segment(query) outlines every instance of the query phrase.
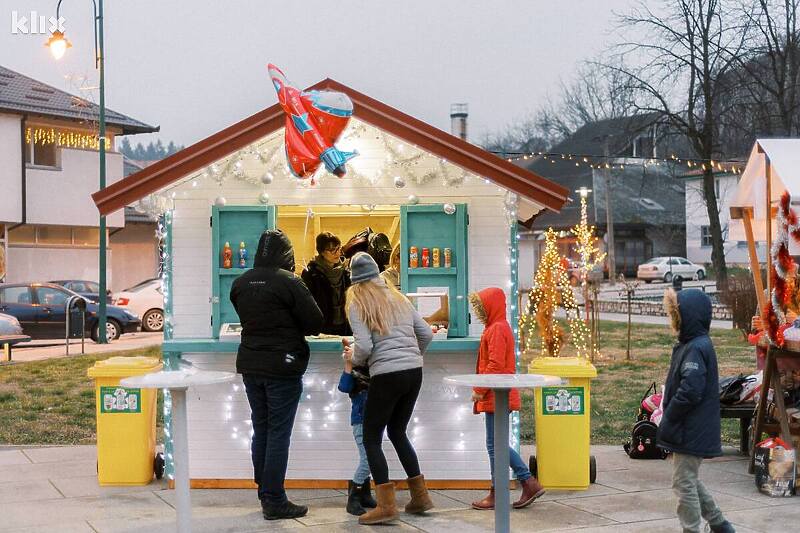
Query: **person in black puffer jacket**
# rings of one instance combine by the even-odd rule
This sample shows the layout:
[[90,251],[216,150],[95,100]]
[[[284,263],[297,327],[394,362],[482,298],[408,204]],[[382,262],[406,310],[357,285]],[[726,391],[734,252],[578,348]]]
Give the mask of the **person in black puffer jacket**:
[[255,480],[264,517],[269,520],[305,516],[308,507],[296,505],[288,500],[283,486],[287,468],[290,439],[295,416],[302,391],[302,377],[307,368],[310,352],[305,336],[319,334],[322,323],[322,314],[310,293],[299,277],[294,274],[294,254],[291,243],[281,230],[267,230],[260,238],[253,268],[236,279],[231,288],[230,299],[239,316],[243,329],[236,362],[237,373],[241,373],[251,409],[252,424],[254,433],[251,446]]
[[678,335],[678,341],[673,350],[662,401],[663,415],[657,431],[657,446],[672,452],[673,468],[673,489],[678,499],[677,515],[685,533],[701,532],[701,517],[708,521],[712,532],[731,533],[735,530],[724,517],[712,497],[698,477],[701,460],[722,455],[721,444],[717,357],[709,335],[712,312],[711,301],[705,293],[696,289],[681,290],[678,294],[672,289],[666,289],[664,299],[664,307],[671,320],[673,329]]

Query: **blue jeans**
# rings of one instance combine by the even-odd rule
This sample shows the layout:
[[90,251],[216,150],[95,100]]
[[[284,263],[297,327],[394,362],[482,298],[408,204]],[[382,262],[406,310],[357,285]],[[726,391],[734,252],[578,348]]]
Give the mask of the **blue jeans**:
[[363,442],[363,424],[354,424],[352,427],[353,434],[359,453],[359,462],[353,476],[353,481],[357,484],[363,484],[370,475],[370,472],[365,449]]
[[[525,464],[517,451],[510,447],[509,453],[510,465],[515,477],[522,483],[533,476]],[[492,481],[494,484],[494,413],[485,413],[486,437],[486,443],[487,451],[489,456]]]
[[287,501],[284,484],[288,462],[290,439],[296,413],[302,390],[302,378],[277,379],[251,374],[244,374],[243,381],[251,411],[253,434],[251,449],[255,481],[258,486],[258,497],[263,502],[271,504],[279,504]]

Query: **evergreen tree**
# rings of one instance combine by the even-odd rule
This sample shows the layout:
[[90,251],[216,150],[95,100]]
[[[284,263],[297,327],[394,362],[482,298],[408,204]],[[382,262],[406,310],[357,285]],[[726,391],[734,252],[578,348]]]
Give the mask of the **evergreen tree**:
[[166,157],[167,153],[165,148],[161,140],[159,139],[158,139],[155,145],[154,150],[156,155],[156,159],[162,159]]
[[167,147],[166,152],[166,156],[170,156],[180,150],[179,149],[175,144],[173,141],[170,141]]
[[121,143],[119,150],[122,154],[129,158],[133,158],[133,149],[128,138],[124,137]]
[[136,144],[137,145],[133,153],[133,159],[138,160],[145,160],[147,159],[146,154],[146,152],[141,142]]

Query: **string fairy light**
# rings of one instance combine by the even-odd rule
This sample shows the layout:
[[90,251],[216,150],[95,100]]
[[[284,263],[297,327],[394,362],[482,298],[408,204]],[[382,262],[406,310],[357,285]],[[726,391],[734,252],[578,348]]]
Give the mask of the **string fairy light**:
[[542,160],[554,164],[558,162],[573,162],[576,167],[587,167],[595,169],[624,170],[626,165],[643,167],[684,164],[687,168],[703,170],[712,169],[716,171],[737,174],[742,174],[744,163],[740,161],[732,161],[724,162],[714,159],[707,159],[678,157],[674,153],[668,157],[655,158],[611,155],[581,154],[542,151],[532,152],[490,151],[510,162],[533,160]]
[[534,332],[538,331],[541,342],[541,356],[546,357],[558,357],[565,341],[565,333],[554,317],[556,308],[565,308],[572,342],[576,349],[578,357],[587,357],[589,338],[588,327],[582,319],[569,282],[567,270],[563,267],[557,246],[557,233],[549,227],[545,234],[546,240],[544,252],[534,278],[534,287],[529,291],[527,311],[520,318],[519,323],[525,334],[527,351],[532,348]]
[[[26,144],[48,145],[53,144],[66,148],[80,149],[99,150],[99,134],[68,130],[62,130],[53,128],[35,127],[27,127],[25,134]],[[108,137],[105,141],[107,150],[111,150],[111,143]]]
[[[598,244],[599,240],[595,233],[595,227],[588,224],[587,201],[589,190],[582,187],[578,192],[580,193],[581,212],[580,223],[570,230],[576,236],[576,250],[580,258],[579,268],[581,276],[581,285],[586,313],[585,323],[589,321],[589,285],[588,281],[589,275],[597,265],[601,265],[607,254],[601,251]],[[593,357],[598,354],[598,339],[590,334],[590,349]],[[594,324],[591,325],[590,331],[594,330]]]

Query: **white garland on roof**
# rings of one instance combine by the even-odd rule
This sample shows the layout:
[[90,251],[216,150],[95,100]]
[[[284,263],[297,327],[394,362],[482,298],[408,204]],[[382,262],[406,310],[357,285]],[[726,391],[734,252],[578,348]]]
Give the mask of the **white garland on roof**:
[[[341,143],[346,146],[349,141],[364,139],[376,140],[386,155],[384,164],[375,173],[367,174],[358,170],[357,165],[348,165],[347,174],[353,181],[376,186],[387,180],[392,187],[397,176],[404,182],[421,186],[438,183],[445,187],[459,187],[475,175],[415,146],[398,139],[376,128],[361,122],[355,122],[347,129]],[[242,181],[256,185],[265,185],[261,178],[267,174],[292,183],[302,189],[316,189],[327,177],[327,173],[322,165],[314,177],[315,186],[311,184],[312,179],[299,179],[291,174],[286,159],[282,132],[277,132],[212,164],[183,182],[210,179],[221,187],[230,180]],[[134,205],[138,210],[153,216],[157,216],[172,208],[176,184],[168,189],[147,196]],[[259,163],[257,173],[243,163],[249,158],[256,158]]]

